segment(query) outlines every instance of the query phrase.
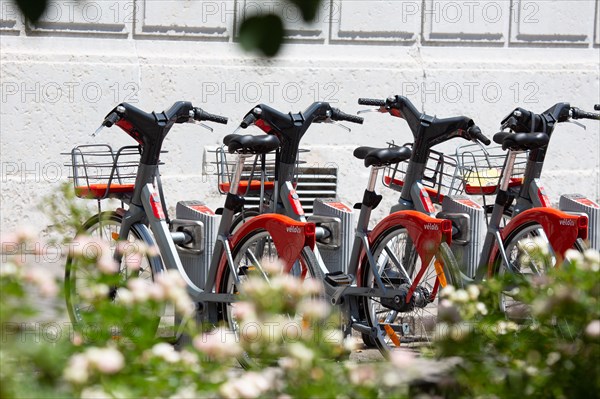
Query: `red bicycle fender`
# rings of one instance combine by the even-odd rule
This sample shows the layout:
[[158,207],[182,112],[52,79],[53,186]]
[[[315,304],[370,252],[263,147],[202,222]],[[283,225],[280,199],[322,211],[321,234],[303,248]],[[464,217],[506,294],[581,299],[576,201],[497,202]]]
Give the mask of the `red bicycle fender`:
[[[246,221],[240,227],[229,239],[230,248],[231,250],[248,234],[254,230],[260,229],[265,230],[270,234],[279,253],[280,259],[284,262],[285,268],[285,272],[289,272],[294,265],[295,261],[299,259],[302,250],[306,245],[313,249],[316,243],[315,228],[315,223],[300,222],[283,215],[273,214],[264,214],[252,218]],[[224,256],[220,261],[217,282],[218,287],[223,270],[228,265]]]
[[[437,219],[416,211],[407,210],[393,213],[384,218],[368,235],[369,248],[371,248],[378,237],[390,228],[400,225],[407,229],[408,234],[415,246],[423,265],[429,265],[433,257],[437,252],[440,246],[441,242],[445,241],[449,244],[451,243],[452,229],[451,221],[444,219]],[[366,255],[364,247],[359,258],[359,267],[357,272],[358,284],[362,283],[362,270],[363,260]],[[423,268],[420,273],[424,272]]]
[[[500,234],[503,241],[517,228],[526,223],[535,222],[541,225],[547,236],[551,246],[559,258],[557,264],[561,264],[565,253],[568,249],[572,248],[578,238],[587,239],[588,219],[587,215],[572,215],[553,208],[533,208],[525,211],[512,218]],[[495,241],[488,262],[488,276],[493,276],[493,266],[492,261],[498,252],[498,243]]]

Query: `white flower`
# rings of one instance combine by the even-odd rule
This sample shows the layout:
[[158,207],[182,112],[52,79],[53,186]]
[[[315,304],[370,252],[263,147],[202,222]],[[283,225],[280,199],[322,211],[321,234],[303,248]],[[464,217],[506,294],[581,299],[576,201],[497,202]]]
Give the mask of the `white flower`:
[[125,288],[119,288],[117,292],[117,299],[119,303],[128,306],[133,304],[135,299],[133,294],[129,289]]
[[592,271],[597,272],[600,270],[600,252],[597,251],[593,249],[589,249],[585,251],[583,255],[586,262],[590,264],[590,267]]
[[467,287],[467,292],[471,300],[477,300],[480,294],[480,291],[477,285],[472,284]]
[[20,270],[15,263],[11,262],[5,262],[7,263],[2,263],[0,266],[0,276],[5,277],[16,276]]
[[496,330],[498,335],[504,335],[510,332],[512,332],[517,331],[518,327],[519,326],[515,323],[511,321],[499,321],[496,326]]
[[128,280],[127,285],[133,296],[135,302],[142,303],[146,301],[150,298],[149,288],[150,284],[142,279],[135,278]]
[[104,391],[101,387],[90,387],[83,389],[80,395],[80,399],[112,399],[113,397],[114,396],[110,395]]
[[256,319],[256,309],[253,303],[249,302],[237,302],[232,305],[232,309],[234,317],[244,320],[252,320]]
[[348,352],[352,352],[355,350],[357,350],[359,346],[357,341],[350,335],[344,339],[343,345],[344,349]]
[[289,345],[287,349],[289,354],[294,358],[298,360],[302,364],[309,364],[313,361],[314,357],[314,352],[303,344],[299,342],[296,342]]
[[454,294],[452,298],[453,301],[459,303],[467,303],[469,300],[469,294],[463,289],[458,289]]
[[320,320],[324,319],[329,315],[330,309],[329,305],[325,302],[321,300],[309,299],[305,299],[298,304],[297,309],[298,313],[302,314],[304,319],[313,320]]
[[103,374],[114,374],[121,370],[124,366],[125,360],[121,352],[114,348],[97,348],[93,347],[86,350],[85,355],[90,365]]
[[572,249],[568,249],[565,253],[565,259],[568,259],[570,262],[575,263],[578,265],[582,264],[584,259],[583,255],[577,250]]
[[411,366],[415,363],[415,354],[407,350],[395,350],[390,353],[390,360],[393,366],[397,368],[407,368]]
[[256,398],[264,395],[275,383],[274,378],[275,374],[269,375],[267,368],[263,373],[251,372],[247,372],[240,377],[234,377],[221,386],[219,392],[224,398]]
[[369,364],[349,364],[349,378],[351,383],[358,386],[365,385],[373,386],[378,378],[378,374],[373,365]]
[[100,300],[108,299],[108,295],[110,291],[109,287],[104,284],[93,284],[85,290],[81,291],[80,294],[82,298],[89,301]]
[[193,345],[197,350],[217,359],[223,359],[223,360],[238,356],[243,352],[237,341],[235,333],[223,328],[217,328],[209,333],[208,333],[197,336],[193,339]]
[[592,338],[598,338],[600,335],[600,320],[595,320],[591,321],[586,327],[585,331],[586,335]]
[[478,302],[476,305],[476,310],[482,315],[487,315],[488,313],[488,312],[487,308],[485,304],[481,302]]
[[185,386],[187,387],[182,387],[177,390],[174,394],[169,397],[169,399],[196,399],[200,397],[199,393],[191,386]]
[[87,357],[83,354],[79,353],[74,355],[70,358],[67,367],[63,370],[63,375],[66,380],[74,384],[80,385],[86,383],[88,379],[89,375],[88,368],[89,370],[89,363]]
[[25,280],[35,285],[39,291],[42,296],[47,298],[54,297],[58,294],[59,289],[56,283],[53,275],[48,271],[37,266],[36,268],[29,270],[25,273]]
[[165,343],[157,343],[152,348],[152,354],[157,357],[161,358],[168,363],[177,363],[180,359],[180,354],[175,351],[172,345]]
[[558,361],[559,361],[561,357],[560,353],[556,352],[550,352],[547,357],[546,362],[546,363],[548,366],[552,366],[554,364]]

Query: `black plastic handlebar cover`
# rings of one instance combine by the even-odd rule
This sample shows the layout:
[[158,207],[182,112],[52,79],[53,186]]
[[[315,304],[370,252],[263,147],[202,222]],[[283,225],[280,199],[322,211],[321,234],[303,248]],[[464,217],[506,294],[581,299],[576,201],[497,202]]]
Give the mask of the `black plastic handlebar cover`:
[[120,117],[117,112],[113,111],[107,115],[104,121],[103,125],[110,128],[111,127],[120,119]]
[[331,119],[335,120],[336,121],[346,121],[359,124],[363,124],[364,120],[364,118],[355,115],[347,114],[336,108],[332,108],[331,111]]
[[599,111],[600,111],[600,104],[596,104],[595,106],[594,104],[594,110]]
[[491,144],[491,140],[482,133],[480,128],[476,125],[472,125],[467,131],[470,136],[474,139],[478,140],[479,141],[487,146]]
[[572,113],[572,118],[575,119],[583,119],[600,120],[600,114],[584,111],[578,108],[573,108],[571,109]]
[[228,122],[228,118],[226,117],[214,114],[211,114],[201,109],[196,107],[195,109],[194,107],[194,119],[197,121],[208,121],[223,124],[227,124]]
[[381,107],[386,105],[386,101],[384,100],[375,99],[363,98],[359,98],[358,100],[358,104],[362,105],[373,106],[377,106]]

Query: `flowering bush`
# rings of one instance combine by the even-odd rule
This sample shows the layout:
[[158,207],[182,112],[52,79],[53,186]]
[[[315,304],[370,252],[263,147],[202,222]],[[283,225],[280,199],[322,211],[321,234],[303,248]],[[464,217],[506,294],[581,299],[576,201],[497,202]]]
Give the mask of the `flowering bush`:
[[[443,395],[447,397],[589,397],[600,391],[600,278],[600,260],[597,252],[568,252],[569,266],[532,279],[511,276],[458,290],[451,287],[442,290],[435,344],[423,351],[428,357],[405,351],[392,352],[389,361],[358,363],[347,358],[358,340],[344,337],[339,330],[340,315],[321,299],[321,284],[312,280],[301,281],[280,273],[277,263],[267,267],[266,276],[250,274],[240,288],[240,301],[230,305],[236,331],[217,325],[207,330],[188,322],[183,330],[192,340],[178,350],[156,334],[156,317],[168,306],[186,321],[195,309],[177,272],[157,274],[155,281],[120,274],[106,243],[84,236],[69,244],[70,254],[94,270],[83,295],[93,310],[82,315],[86,325],[97,329],[68,329],[68,334],[61,333],[60,322],[31,323],[39,316],[39,300],[64,304],[58,280],[44,268],[30,266],[19,249],[36,247],[29,242],[35,239],[27,230],[2,239],[0,274],[0,322],[2,326],[2,344],[0,348],[0,398],[61,397],[104,398],[178,398],[221,397],[225,398],[286,397],[426,397]],[[116,247],[123,253],[129,270],[137,270],[144,256],[156,254],[155,249],[121,244]],[[513,320],[500,311],[500,299],[509,297],[521,307]],[[528,259],[542,265],[548,253],[527,251]],[[238,357],[252,367],[246,371],[236,366]],[[62,225],[76,225],[73,220]]]
[[[503,279],[489,281],[479,287],[471,286],[464,290],[445,289],[440,309],[441,322],[438,326],[438,340],[434,349],[435,353],[443,358],[461,356],[461,364],[452,371],[460,386],[447,396],[470,397],[520,398],[524,397],[559,398],[593,397],[600,391],[600,305],[598,301],[600,293],[600,263],[598,252],[589,250],[582,254],[573,250],[566,254],[571,264],[567,267],[549,270],[548,274],[527,279],[507,276]],[[519,317],[510,320],[500,311],[499,300],[503,294],[509,296],[522,306]],[[541,262],[547,255],[541,250],[526,255]]]
[[[35,346],[27,338],[27,334],[17,328],[9,332],[5,326],[22,326],[24,320],[35,318],[38,312],[30,303],[38,297],[60,299],[59,281],[44,271],[33,269],[21,261],[22,257],[3,253],[0,277],[3,342],[1,350],[1,398],[24,397],[138,398],[164,397],[171,398],[221,397],[228,398],[333,396],[354,397],[406,397],[410,381],[423,377],[420,370],[436,366],[425,360],[416,360],[414,354],[401,352],[393,355],[390,362],[358,363],[347,360],[347,356],[354,347],[354,339],[344,339],[338,328],[340,318],[320,297],[320,284],[279,274],[274,265],[267,280],[262,276],[249,276],[242,286],[241,301],[231,305],[240,328],[235,333],[222,326],[203,332],[190,322],[185,327],[185,333],[192,337],[191,343],[179,350],[155,335],[154,315],[166,306],[172,306],[180,317],[189,316],[194,307],[186,293],[181,276],[172,272],[160,274],[152,284],[137,278],[123,280],[104,251],[110,250],[106,244],[87,238],[77,238],[93,244],[98,251],[71,251],[70,255],[96,266],[97,271],[86,287],[85,299],[93,306],[93,311],[85,314],[86,325],[96,326],[97,330],[74,329],[51,340],[32,336]],[[251,360],[252,369],[245,371],[236,366],[236,358]],[[32,240],[28,234],[3,238],[4,242]],[[118,296],[111,300],[110,290],[117,288]]]

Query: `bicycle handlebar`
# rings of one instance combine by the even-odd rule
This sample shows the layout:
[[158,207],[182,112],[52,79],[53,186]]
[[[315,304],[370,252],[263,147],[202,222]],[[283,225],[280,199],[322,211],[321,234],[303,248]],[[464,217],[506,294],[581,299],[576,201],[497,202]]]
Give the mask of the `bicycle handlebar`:
[[355,115],[347,114],[343,112],[337,108],[332,108],[330,117],[332,120],[339,121],[346,121],[359,124],[363,124],[364,120],[364,118]]
[[569,121],[571,119],[583,119],[600,120],[600,114],[584,111],[576,107],[571,107],[569,103],[557,103],[545,111],[540,114],[521,108],[517,108],[502,120],[501,125],[502,129],[508,128],[517,133],[522,133],[543,132],[551,135],[555,124]]
[[571,109],[571,118],[574,119],[583,119],[600,120],[600,114],[584,111],[578,108],[574,107],[572,108]]
[[479,141],[487,146],[491,144],[491,140],[482,133],[480,128],[476,125],[474,125],[467,129],[467,134],[471,136],[471,139]]
[[226,117],[215,114],[211,114],[201,109],[202,108],[195,107],[193,110],[193,119],[197,121],[208,121],[223,124],[227,124],[228,122],[228,118]]
[[359,98],[358,100],[358,104],[361,105],[374,106],[385,107],[386,105],[386,101],[384,100],[365,98]]

